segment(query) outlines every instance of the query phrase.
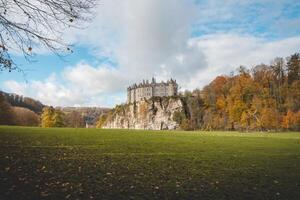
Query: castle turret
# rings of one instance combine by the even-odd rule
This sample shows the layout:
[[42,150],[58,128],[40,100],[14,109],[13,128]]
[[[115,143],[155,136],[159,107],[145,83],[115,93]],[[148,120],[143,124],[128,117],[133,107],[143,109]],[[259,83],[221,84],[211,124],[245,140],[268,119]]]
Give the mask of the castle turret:
[[145,99],[149,99],[152,97],[164,97],[177,95],[178,86],[177,84],[175,79],[175,81],[171,78],[172,79],[165,81],[167,82],[161,81],[160,83],[156,83],[156,81],[154,77],[153,77],[150,85],[148,80],[142,80],[142,82],[138,84],[136,84],[136,83],[131,86],[127,88],[127,103],[131,103]]

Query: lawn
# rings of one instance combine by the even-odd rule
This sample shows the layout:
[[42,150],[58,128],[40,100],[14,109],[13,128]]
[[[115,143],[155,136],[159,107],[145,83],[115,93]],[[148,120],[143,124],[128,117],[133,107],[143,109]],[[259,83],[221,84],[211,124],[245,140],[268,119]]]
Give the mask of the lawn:
[[113,130],[53,128],[49,129],[1,126],[0,131],[0,199],[135,199],[296,199],[300,199],[300,133],[254,133],[155,131]]

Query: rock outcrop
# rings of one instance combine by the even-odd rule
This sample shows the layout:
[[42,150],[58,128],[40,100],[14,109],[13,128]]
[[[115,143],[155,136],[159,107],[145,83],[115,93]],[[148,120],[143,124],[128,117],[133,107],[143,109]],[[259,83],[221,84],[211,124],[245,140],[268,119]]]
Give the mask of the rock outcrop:
[[164,97],[160,98],[153,98],[149,100],[144,100],[137,102],[118,106],[110,112],[102,128],[117,128],[134,129],[157,130],[173,130],[179,128],[179,124],[173,120],[173,116],[175,112],[183,112],[183,104],[180,98],[174,97]]

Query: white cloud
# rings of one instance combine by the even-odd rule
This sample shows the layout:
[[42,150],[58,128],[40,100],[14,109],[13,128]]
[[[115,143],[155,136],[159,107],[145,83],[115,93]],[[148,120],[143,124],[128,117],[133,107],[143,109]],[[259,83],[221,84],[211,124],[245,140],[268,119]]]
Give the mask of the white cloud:
[[[184,82],[189,79],[191,75],[205,65],[201,63],[204,60],[203,55],[195,46],[189,46],[188,42],[190,35],[191,27],[196,18],[196,6],[192,0],[185,1],[179,0],[139,0],[141,1],[131,0],[124,1],[118,0],[113,1],[103,0],[99,8],[99,13],[94,21],[90,26],[89,30],[82,32],[78,32],[72,36],[73,40],[82,42],[94,46],[99,56],[107,55],[118,63],[118,69],[122,74],[126,74],[126,79],[133,81],[137,81],[143,78],[149,78],[154,75],[166,75],[176,77]],[[181,61],[177,59],[179,55],[188,58]],[[196,66],[194,60],[198,61]]]
[[[289,38],[277,41],[267,41],[263,39],[250,36],[244,36],[233,34],[218,34],[189,39],[188,46],[191,46],[191,53],[175,55],[166,62],[175,68],[167,68],[165,64],[158,65],[157,77],[164,78],[168,78],[173,74],[177,74],[176,78],[181,78],[180,85],[182,89],[191,89],[200,88],[208,83],[217,76],[223,74],[228,74],[239,66],[244,65],[250,67],[263,62],[268,63],[277,56],[287,56],[297,51],[300,45],[300,37]],[[84,62],[81,62],[74,66],[67,67],[61,74],[57,75],[52,74],[44,81],[32,81],[27,84],[14,81],[8,81],[4,83],[8,90],[20,94],[36,98],[49,105],[64,106],[86,105],[105,106],[112,106],[116,103],[121,103],[126,101],[126,88],[131,82],[131,78],[141,79],[145,76],[135,77],[123,71],[127,68],[118,69],[107,66],[102,66],[94,67]],[[203,52],[204,61],[198,60],[198,52]],[[188,73],[188,78],[184,78]]]
[[93,67],[86,63],[81,62],[75,66],[66,68],[60,75],[51,74],[45,81],[31,81],[28,83],[22,83],[11,80],[4,83],[5,87],[10,91],[18,94],[35,98],[48,105],[61,106],[83,106],[87,105],[92,106],[104,106],[102,107],[112,106],[116,103],[121,103],[120,98],[124,99],[122,95],[119,94],[123,84],[123,80],[118,71],[102,67]]
[[124,84],[126,82],[122,74],[117,69],[106,66],[100,66],[96,68],[89,65],[88,63],[81,62],[74,67],[69,67],[64,70],[63,75],[64,79],[70,87],[73,87],[83,92],[87,91],[91,95],[101,93],[113,93],[120,92],[121,88]]
[[203,53],[206,59],[208,67],[194,76],[190,81],[187,88],[197,87],[201,87],[209,83],[214,78],[219,75],[228,74],[242,65],[249,68],[262,63],[269,64],[275,57],[286,57],[296,52],[299,52],[300,41],[300,37],[293,37],[279,40],[271,41],[261,38],[255,37],[248,35],[243,35],[227,33],[228,34],[216,34],[208,35],[197,38],[191,39],[191,43],[197,43],[198,46]]
[[[193,0],[101,0],[94,20],[86,30],[71,30],[64,35],[67,40],[74,43],[87,45],[96,57],[105,57],[116,62],[117,66],[104,65],[96,66],[81,62],[74,66],[69,66],[62,72],[44,81],[32,81],[28,84],[24,84],[13,81],[6,82],[6,88],[11,91],[34,97],[45,103],[53,105],[91,105],[108,106],[125,101],[126,87],[132,83],[155,76],[159,79],[166,79],[171,77],[176,78],[183,89],[191,89],[204,86],[216,76],[222,74],[227,74],[241,65],[250,66],[263,62],[268,63],[277,56],[287,56],[299,50],[300,42],[300,37],[292,37],[284,39],[270,40],[265,39],[264,34],[245,34],[248,29],[252,30],[264,23],[269,23],[271,19],[280,17],[283,1],[272,4],[272,9],[261,4],[268,3],[272,0],[256,1],[242,1],[232,0],[224,2],[214,0],[196,5]],[[191,36],[195,29],[205,34],[196,38]],[[252,21],[253,13],[257,13],[259,18]],[[248,12],[248,6],[257,12]],[[225,29],[219,34],[220,27]],[[237,4],[242,9],[236,9]]]

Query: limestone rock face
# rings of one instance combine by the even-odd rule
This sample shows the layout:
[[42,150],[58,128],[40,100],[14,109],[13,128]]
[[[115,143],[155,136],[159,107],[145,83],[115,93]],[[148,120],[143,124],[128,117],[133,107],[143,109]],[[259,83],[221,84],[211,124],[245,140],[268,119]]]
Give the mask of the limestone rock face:
[[173,120],[173,116],[175,112],[182,112],[183,108],[183,104],[180,98],[154,98],[156,99],[144,100],[137,102],[116,107],[112,112],[104,124],[103,128],[115,128],[134,129],[157,130],[173,130],[178,128],[179,124]]

